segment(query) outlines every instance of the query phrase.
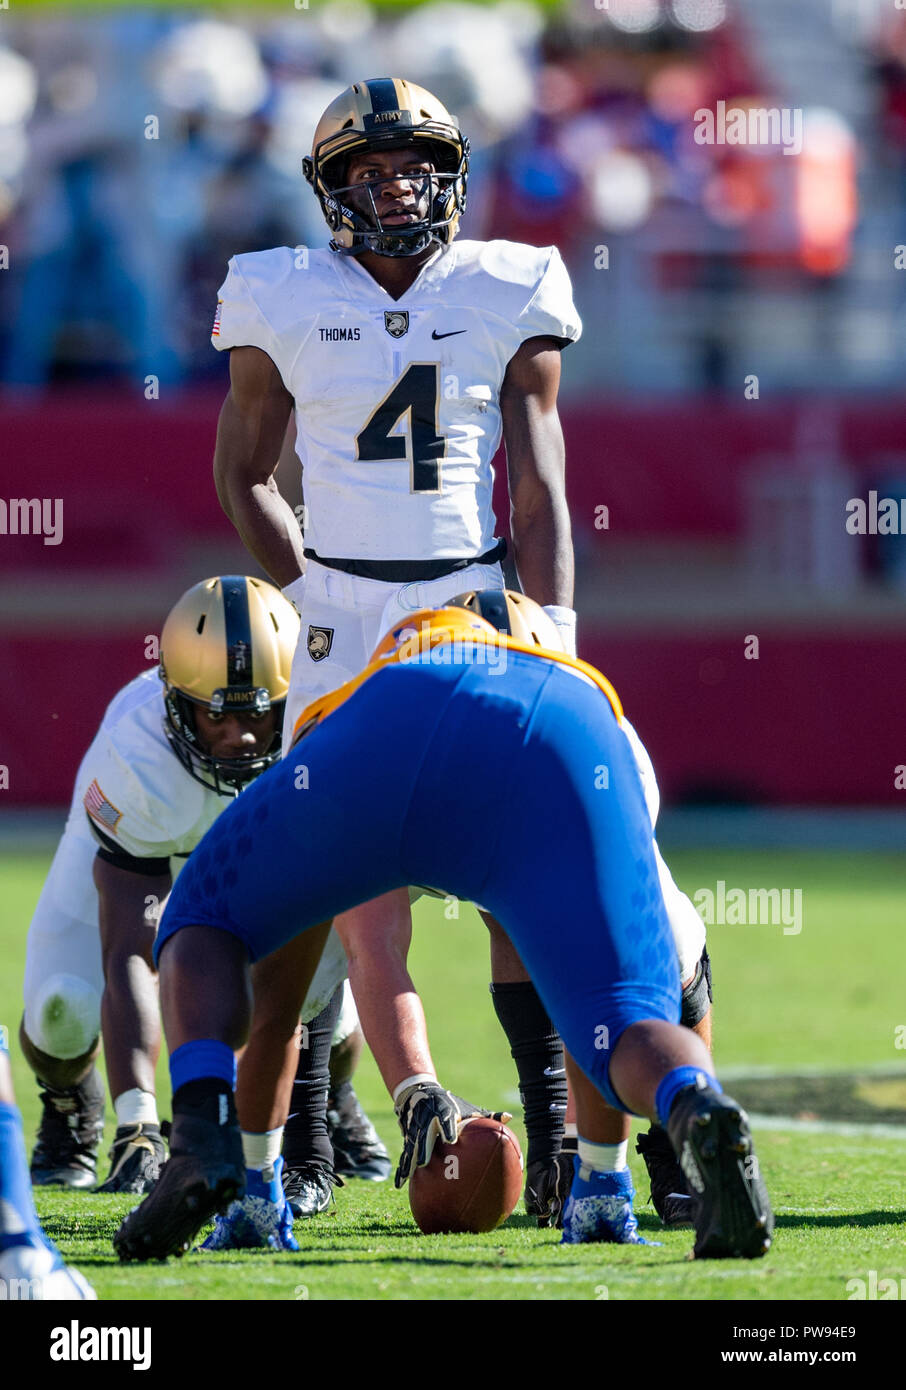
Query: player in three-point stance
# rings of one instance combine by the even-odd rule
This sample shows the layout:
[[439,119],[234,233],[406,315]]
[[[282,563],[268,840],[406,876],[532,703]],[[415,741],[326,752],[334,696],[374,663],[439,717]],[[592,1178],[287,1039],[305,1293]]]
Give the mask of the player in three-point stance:
[[[564,448],[557,410],[561,350],[581,334],[569,280],[557,248],[456,239],[466,200],[469,145],[448,112],[432,94],[400,78],[357,82],[332,101],[319,122],[304,168],[332,234],[328,248],[283,248],[233,257],[217,308],[211,343],[230,352],[231,387],[219,420],[214,470],[221,502],[257,561],[299,606],[303,623],[287,702],[286,731],[304,705],[360,671],[379,638],[388,604],[400,615],[444,602],[466,589],[502,591],[504,543],[495,537],[492,460],[502,437],[506,450],[514,557],[521,585],[556,625],[566,650],[575,652],[572,542],[564,486]],[[517,1063],[528,1137],[526,1205],[543,1223],[557,1217],[573,1163],[559,1164],[566,1094],[563,1047],[513,945],[488,915],[493,1003]],[[704,932],[691,904],[674,887],[671,917],[681,937],[691,1022],[700,1024],[709,1007],[702,964]],[[273,478],[291,413],[303,471],[305,538]],[[329,1171],[315,1163],[287,1176],[287,1193],[317,1206],[330,1199]],[[657,1198],[685,1188],[665,1136],[647,1156]],[[363,931],[375,920],[409,922],[408,895],[403,890],[357,912]],[[291,961],[277,982],[293,990]],[[240,1073],[240,1098],[252,1067]]]
[[[181,1251],[209,1216],[243,1193],[246,1178],[234,1100],[234,1054],[249,1027],[248,964],[295,938],[297,967],[310,979],[334,915],[410,883],[422,883],[484,904],[507,929],[574,1061],[613,1107],[657,1119],[665,1128],[692,1189],[696,1257],[760,1256],[769,1248],[773,1219],[744,1112],[719,1088],[708,1049],[680,1017],[680,977],[654,854],[651,822],[616,694],[600,672],[573,657],[508,639],[477,613],[450,606],[393,625],[360,675],[301,712],[291,757],[265,773],[208,833],[173,890],[156,945],[174,1096],[171,1159],[155,1189],[120,1226],[113,1242],[122,1259],[161,1258]],[[394,1047],[397,995],[359,999],[364,1031],[389,1089],[408,1088],[400,1116],[403,1132],[429,1136],[460,1120],[454,1098],[438,1083],[427,1055],[423,1076],[400,1076]],[[264,879],[255,871],[265,845],[271,870]],[[580,1136],[586,1094],[576,1095]],[[607,791],[598,790],[600,767],[608,768]],[[307,768],[304,791],[297,786],[298,765]],[[397,963],[401,989],[406,978],[404,958]]]
[[[31,1169],[34,1183],[88,1189],[95,1181],[96,1152],[103,1126],[104,1090],[95,1062],[102,1030],[117,1127],[105,1192],[145,1192],[156,1180],[166,1156],[156,1104],[154,1073],[160,1046],[159,1002],[151,955],[158,913],[175,873],[225,806],[280,754],[282,715],[299,624],[295,610],[269,583],[243,576],[220,576],[194,585],[175,605],[162,627],[160,668],[139,675],[114,697],[77,776],[71,813],[28,932],[22,1048],[41,1085],[43,1115]],[[343,950],[333,938],[303,1011],[309,1037],[329,1049],[345,971]],[[311,1047],[301,1051],[309,1085],[327,1093],[326,1052],[320,1070]],[[274,1217],[289,1230],[279,1182]],[[257,984],[267,989],[266,965]]]

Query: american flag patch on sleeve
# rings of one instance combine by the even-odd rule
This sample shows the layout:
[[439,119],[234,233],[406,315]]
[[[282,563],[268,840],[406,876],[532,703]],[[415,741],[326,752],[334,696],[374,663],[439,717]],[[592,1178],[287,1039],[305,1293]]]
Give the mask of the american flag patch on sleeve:
[[115,833],[119,821],[122,817],[122,813],[105,797],[96,780],[93,780],[86,792],[83,800],[85,808],[89,816],[105,828]]
[[220,335],[220,330],[223,301],[218,301],[215,312],[211,336],[216,337]]

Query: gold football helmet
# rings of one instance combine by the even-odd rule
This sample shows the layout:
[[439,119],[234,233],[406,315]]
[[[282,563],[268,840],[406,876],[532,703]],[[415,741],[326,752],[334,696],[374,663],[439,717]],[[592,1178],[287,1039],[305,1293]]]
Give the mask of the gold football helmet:
[[536,645],[550,651],[561,652],[564,648],[557,627],[541,606],[521,593],[513,590],[482,590],[466,592],[449,600],[448,606],[462,607],[486,620],[496,629],[526,646]]
[[[223,795],[240,791],[242,786],[280,758],[280,730],[300,621],[294,608],[273,585],[252,577],[228,575],[206,579],[188,590],[169,613],[161,635],[159,673],[166,689],[164,732],[181,763],[197,781]],[[202,707],[214,716],[232,712],[261,714],[275,710],[277,730],[269,747],[260,758],[213,758],[203,746],[196,727],[195,708]]]
[[440,609],[428,609],[418,610],[397,621],[385,634],[371,655],[370,661],[395,658],[401,651],[410,656],[448,641],[477,640],[494,642],[498,640],[498,629],[476,612],[453,612],[454,600]]
[[[457,233],[460,218],[466,207],[469,146],[443,104],[424,88],[399,78],[381,78],[355,83],[336,98],[322,115],[315,131],[311,156],[303,161],[303,173],[315,191],[332,235],[331,248],[343,254],[360,254],[365,250],[393,258],[421,253],[433,240],[448,245]],[[349,156],[367,150],[378,151],[409,146],[424,147],[425,156],[434,166],[434,172],[423,176],[427,185],[427,216],[404,227],[382,227],[370,183],[346,184]],[[365,189],[370,202],[371,218],[351,208],[343,197],[353,189]]]

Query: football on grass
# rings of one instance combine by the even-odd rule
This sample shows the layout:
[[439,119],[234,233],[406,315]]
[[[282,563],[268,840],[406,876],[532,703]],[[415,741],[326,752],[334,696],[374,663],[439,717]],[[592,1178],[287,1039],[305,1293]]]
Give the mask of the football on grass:
[[513,1212],[521,1196],[523,1177],[523,1160],[518,1140],[507,1126],[491,1118],[476,1117],[464,1122],[456,1144],[437,1143],[428,1164],[415,1169],[409,1181],[410,1207],[416,1223],[424,1234],[457,1233],[482,1233],[494,1230]]

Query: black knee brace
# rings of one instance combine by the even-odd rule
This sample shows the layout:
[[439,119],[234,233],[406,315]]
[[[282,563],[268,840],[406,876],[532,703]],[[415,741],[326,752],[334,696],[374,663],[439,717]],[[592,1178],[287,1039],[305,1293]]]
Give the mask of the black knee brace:
[[713,1001],[711,967],[707,947],[704,947],[695,974],[691,982],[683,988],[681,1002],[681,1024],[688,1028],[694,1028],[706,1015]]

